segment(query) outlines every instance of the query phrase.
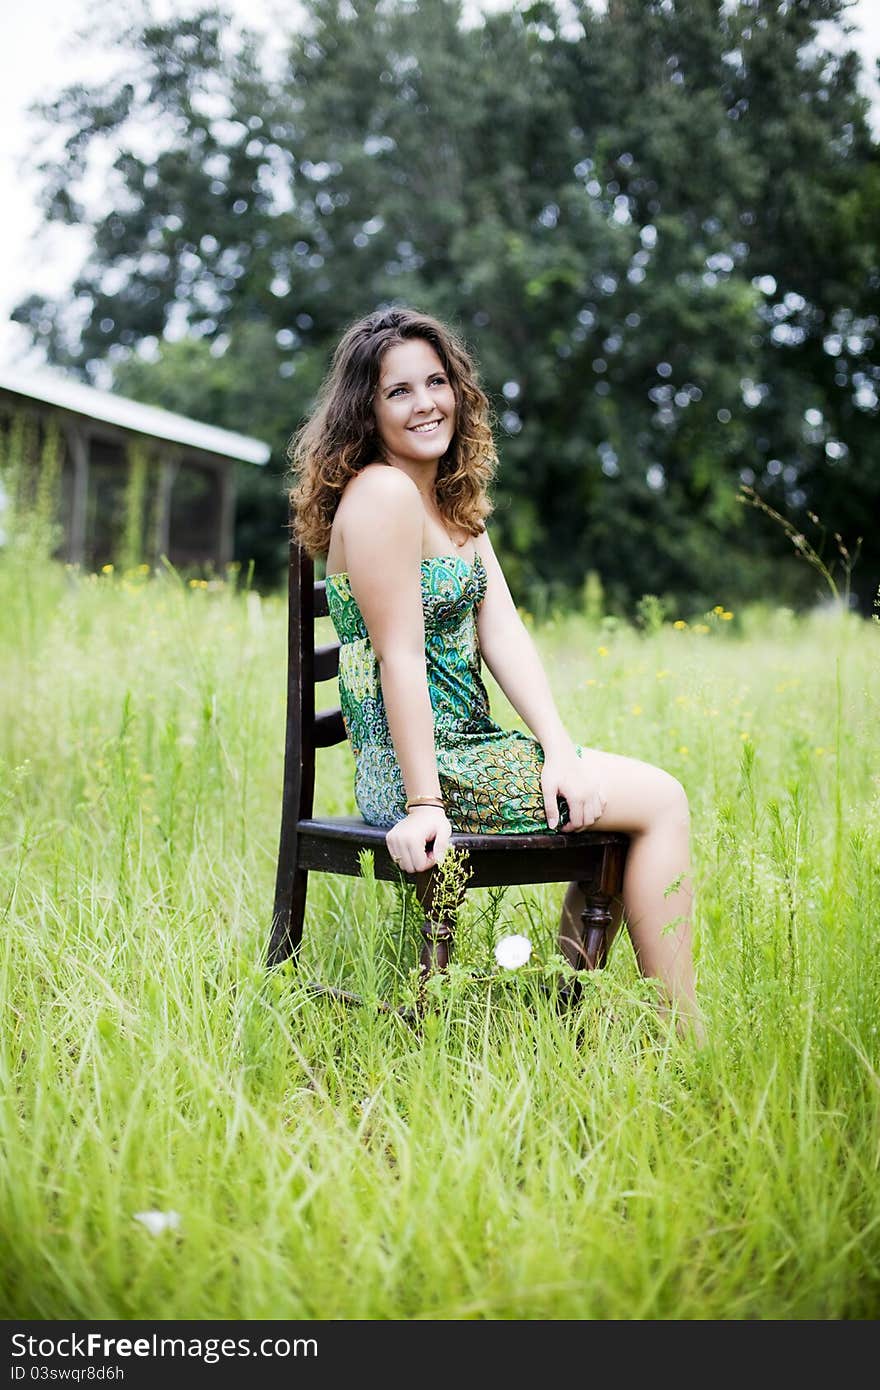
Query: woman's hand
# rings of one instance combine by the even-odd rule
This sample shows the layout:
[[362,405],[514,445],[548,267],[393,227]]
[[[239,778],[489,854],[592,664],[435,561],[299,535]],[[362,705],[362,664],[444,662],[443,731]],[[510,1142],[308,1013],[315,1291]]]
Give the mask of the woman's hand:
[[452,832],[448,818],[442,808],[427,805],[416,807],[402,820],[389,830],[386,836],[386,844],[392,859],[403,872],[410,873],[420,872],[432,867],[441,861],[448,847]]
[[541,784],[547,821],[550,829],[557,829],[560,816],[557,798],[564,798],[568,806],[569,818],[564,828],[567,832],[588,829],[605,811],[606,797],[595,771],[591,769],[588,756],[579,757],[573,747],[570,752],[546,754],[541,779]]

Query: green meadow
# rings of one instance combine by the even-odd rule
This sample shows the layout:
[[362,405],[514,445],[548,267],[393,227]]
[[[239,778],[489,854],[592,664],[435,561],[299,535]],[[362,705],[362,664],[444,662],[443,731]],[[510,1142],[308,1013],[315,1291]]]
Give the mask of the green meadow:
[[[83,574],[13,556],[0,566],[0,905],[3,911],[0,1070],[0,1315],[8,1319],[867,1319],[880,1315],[880,955],[880,626],[830,608],[802,616],[769,607],[671,615],[643,603],[640,625],[564,612],[531,623],[569,729],[580,741],[659,763],[683,781],[692,805],[698,982],[710,1039],[703,1050],[663,1029],[624,935],[570,1010],[555,1004],[556,926],[563,885],[468,894],[454,964],[417,1027],[377,1005],[412,1000],[419,913],[407,891],[372,880],[312,876],[301,966],[265,971],[278,840],[285,708],[286,606],[283,596],[261,596],[235,571],[223,581],[190,583],[171,571]],[[319,754],[317,809],[352,812],[352,761],[345,747]],[[492,946],[513,931],[530,936],[533,959],[518,972],[497,967]],[[355,989],[366,1002],[356,1009],[309,992],[313,977]],[[516,718],[494,690],[497,717]]]

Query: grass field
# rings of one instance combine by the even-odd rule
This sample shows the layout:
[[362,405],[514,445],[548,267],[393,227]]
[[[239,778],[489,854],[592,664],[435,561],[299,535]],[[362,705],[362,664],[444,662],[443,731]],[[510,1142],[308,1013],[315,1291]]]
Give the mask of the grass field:
[[[711,1039],[702,1052],[663,1034],[624,937],[578,1007],[560,1015],[540,984],[553,955],[561,886],[468,895],[453,972],[420,1030],[369,1006],[355,1011],[308,995],[292,970],[264,971],[277,849],[284,719],[285,604],[231,583],[192,587],[173,574],[83,575],[10,561],[0,568],[0,817],[2,933],[0,1315],[8,1319],[865,1319],[880,1315],[880,960],[876,946],[880,908],[880,628],[850,616],[761,611],[682,616],[644,630],[563,615],[534,628],[569,729],[581,741],[659,763],[684,781],[693,811],[699,988]],[[348,984],[369,999],[408,998],[418,948],[416,913],[406,895],[369,879],[311,879],[302,973]],[[318,809],[351,811],[351,756],[343,747],[319,760]],[[499,972],[491,948],[507,932],[527,933],[535,954],[524,972]],[[176,1213],[159,1232],[137,1218],[144,1212]],[[501,722],[515,717],[494,691]]]

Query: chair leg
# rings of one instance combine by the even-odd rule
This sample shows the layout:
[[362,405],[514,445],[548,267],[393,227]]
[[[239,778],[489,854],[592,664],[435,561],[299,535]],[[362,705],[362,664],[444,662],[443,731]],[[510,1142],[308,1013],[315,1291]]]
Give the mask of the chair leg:
[[[628,842],[618,840],[606,845],[599,862],[593,865],[590,878],[576,881],[576,887],[583,900],[582,910],[576,915],[571,907],[564,915],[568,920],[564,944],[560,936],[560,945],[568,961],[575,969],[594,971],[603,969],[622,919],[622,892]],[[583,990],[582,981],[576,978],[569,981],[559,989],[559,1003],[564,1006],[580,1000]]]
[[309,873],[305,870],[299,869],[294,871],[286,891],[279,893],[276,898],[272,930],[267,955],[267,965],[271,967],[297,955],[302,938]]
[[448,966],[454,943],[457,910],[463,894],[453,903],[439,901],[437,870],[433,869],[416,875],[416,893],[426,917],[421,930],[423,939],[419,964],[422,983],[433,973],[445,971]]
[[[602,891],[603,881],[587,881],[578,881],[577,886],[585,901],[584,907],[579,916],[579,921],[572,923],[573,936],[567,937],[565,954],[575,969],[595,971],[604,967],[608,955],[609,941],[613,931],[612,895]],[[559,988],[558,1000],[559,1006],[564,1008],[579,1001],[582,995],[582,981],[573,977]]]
[[603,968],[607,959],[609,934],[613,925],[612,896],[598,889],[595,882],[578,882],[578,888],[585,896],[585,905],[581,913],[580,930],[576,949],[582,961],[579,968],[594,970]]

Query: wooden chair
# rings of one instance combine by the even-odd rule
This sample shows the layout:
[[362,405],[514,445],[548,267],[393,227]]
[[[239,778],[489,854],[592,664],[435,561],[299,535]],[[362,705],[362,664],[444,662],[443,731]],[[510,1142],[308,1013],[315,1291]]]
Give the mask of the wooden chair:
[[[360,851],[367,849],[373,852],[376,879],[395,882],[402,872],[389,857],[384,830],[365,823],[360,817],[313,818],[316,749],[345,741],[346,733],[339,707],[315,711],[315,685],[338,675],[339,642],[315,648],[314,621],[329,614],[324,582],[315,582],[312,559],[292,540],[289,567],[288,662],[287,715],[280,838],[272,929],[266,961],[271,967],[298,953],[302,936],[309,872],[360,876]],[[605,964],[612,921],[612,901],[620,892],[628,840],[625,834],[594,831],[573,833],[547,832],[524,834],[453,834],[452,844],[467,851],[471,875],[466,889],[575,880],[586,896],[577,951],[584,969],[599,969]],[[422,977],[447,966],[455,935],[455,912],[447,904],[434,912],[435,869],[412,876],[425,917],[420,963]],[[356,994],[316,983],[314,989],[357,1003]]]

